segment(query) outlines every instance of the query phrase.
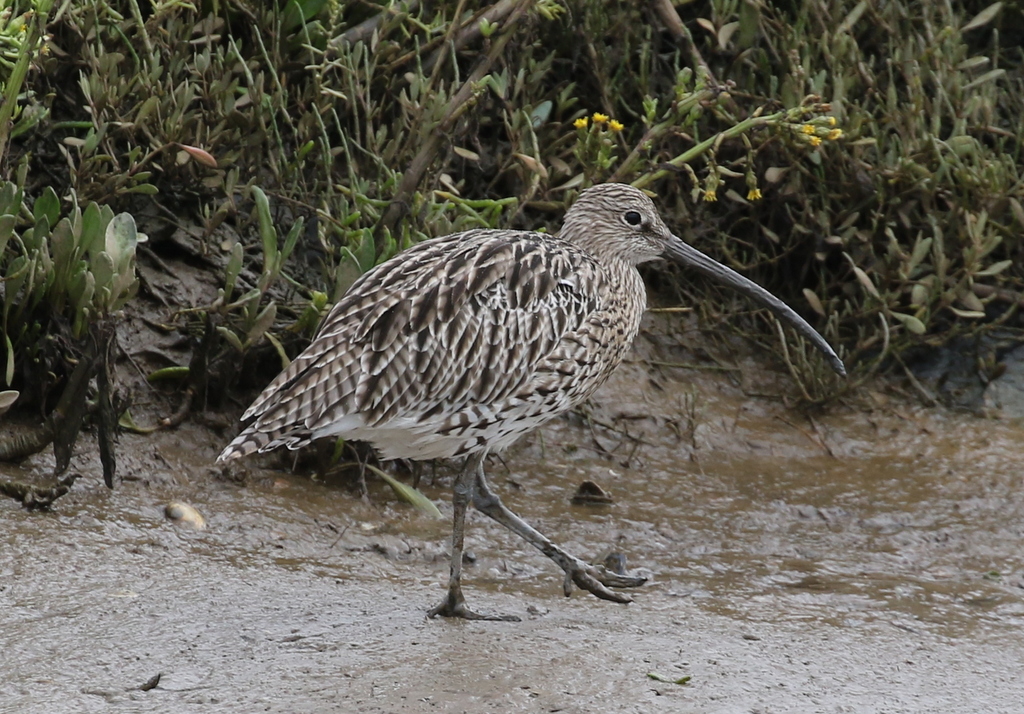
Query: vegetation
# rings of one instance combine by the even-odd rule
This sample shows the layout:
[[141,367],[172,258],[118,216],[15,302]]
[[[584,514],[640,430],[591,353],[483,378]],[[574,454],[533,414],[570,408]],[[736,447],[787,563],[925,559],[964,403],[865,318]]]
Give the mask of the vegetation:
[[[587,184],[620,180],[652,190],[671,225],[695,227],[698,247],[757,280],[818,321],[818,328],[846,354],[856,379],[841,383],[818,359],[791,346],[784,354],[808,401],[826,401],[903,354],[997,325],[1018,328],[1024,265],[1019,235],[1024,228],[1024,15],[1018,5],[804,0],[788,3],[723,0],[675,5],[669,0],[501,0],[493,3],[393,1],[85,0],[53,6],[50,0],[8,0],[0,21],[0,162],[7,178],[0,223],[5,388],[50,415],[92,340],[115,341],[118,308],[153,296],[135,296],[134,244],[112,250],[106,227],[139,222],[150,236],[152,261],[173,245],[219,273],[220,293],[206,304],[175,304],[174,325],[194,338],[195,357],[175,373],[188,381],[180,416],[236,384],[239,360],[285,359],[311,334],[320,313],[362,272],[418,240],[472,227],[548,228]],[[725,306],[688,277],[669,286],[708,319],[747,308],[733,297]],[[775,341],[771,326],[733,319],[757,340]]]

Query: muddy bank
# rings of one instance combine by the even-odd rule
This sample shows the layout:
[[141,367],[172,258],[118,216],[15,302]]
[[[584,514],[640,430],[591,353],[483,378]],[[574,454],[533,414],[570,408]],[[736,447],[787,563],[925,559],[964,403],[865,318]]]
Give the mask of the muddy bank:
[[[224,438],[193,423],[163,435],[122,437],[121,472],[131,478],[111,493],[103,486],[98,460],[84,450],[74,464],[85,476],[49,513],[29,513],[11,501],[0,501],[0,712],[170,711],[239,712],[563,711],[568,712],[899,712],[1018,711],[1024,695],[1024,491],[1021,487],[1021,426],[920,407],[880,385],[855,403],[812,418],[750,393],[786,393],[787,381],[744,358],[740,382],[710,371],[649,367],[663,340],[655,320],[639,350],[595,399],[589,418],[561,418],[489,466],[492,480],[508,505],[574,554],[593,560],[615,549],[653,576],[624,607],[578,593],[566,600],[555,566],[479,515],[471,512],[465,585],[471,607],[523,616],[521,624],[426,621],[422,613],[440,598],[446,574],[447,524],[417,515],[372,481],[368,503],[343,484],[259,469],[227,476],[208,468]],[[569,499],[583,479],[594,479],[616,499],[609,507],[570,506]],[[173,499],[192,503],[207,519],[203,530],[170,523],[162,510]],[[449,473],[426,471],[422,489],[448,514]],[[46,473],[50,456],[40,456],[4,474],[25,478]],[[648,674],[690,679],[686,686],[652,680]],[[159,672],[161,681],[147,692],[139,689]]]

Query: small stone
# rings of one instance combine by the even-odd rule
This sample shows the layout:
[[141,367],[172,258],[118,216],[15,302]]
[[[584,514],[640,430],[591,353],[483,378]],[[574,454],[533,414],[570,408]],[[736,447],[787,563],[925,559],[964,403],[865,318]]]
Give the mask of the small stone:
[[166,517],[170,520],[191,525],[198,530],[204,529],[206,524],[205,519],[196,509],[187,503],[175,501],[166,505],[164,511]]
[[571,500],[574,505],[608,505],[614,502],[609,493],[596,483],[587,479],[581,483]]

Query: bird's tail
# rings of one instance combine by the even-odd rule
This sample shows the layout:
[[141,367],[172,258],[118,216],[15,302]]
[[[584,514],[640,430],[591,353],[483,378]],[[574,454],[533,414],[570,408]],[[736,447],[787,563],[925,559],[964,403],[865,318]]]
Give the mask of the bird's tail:
[[217,462],[224,462],[242,457],[257,452],[271,440],[270,435],[252,431],[248,427],[232,440],[223,450],[217,458]]
[[310,443],[311,439],[308,431],[287,430],[273,431],[261,431],[256,428],[259,422],[247,427],[228,444],[216,459],[218,463],[240,458],[258,452],[262,453],[284,445],[292,451]]

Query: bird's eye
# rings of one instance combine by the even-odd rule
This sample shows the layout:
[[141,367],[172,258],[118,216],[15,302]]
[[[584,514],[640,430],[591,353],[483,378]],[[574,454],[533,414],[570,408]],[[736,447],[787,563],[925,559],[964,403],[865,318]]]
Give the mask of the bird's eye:
[[630,225],[637,226],[641,224],[642,220],[640,213],[631,210],[626,212],[623,216],[624,220]]

